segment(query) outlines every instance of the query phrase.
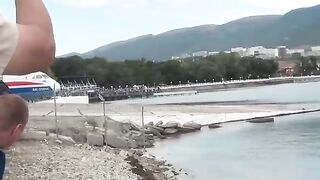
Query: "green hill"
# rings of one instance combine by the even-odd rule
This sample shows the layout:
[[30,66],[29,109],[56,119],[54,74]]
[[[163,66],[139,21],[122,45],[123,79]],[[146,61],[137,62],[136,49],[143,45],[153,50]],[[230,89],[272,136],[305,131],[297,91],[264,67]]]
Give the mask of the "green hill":
[[320,5],[312,7],[293,10],[283,16],[279,15],[257,16],[244,18],[221,25],[206,25],[188,28],[179,29],[167,32],[157,35],[147,35],[119,42],[109,44],[88,52],[81,56],[87,58],[96,56],[118,61],[129,59],[145,58],[149,60],[167,60],[174,56],[178,56],[185,53],[189,53],[202,50],[213,51],[218,51],[227,50],[233,47],[248,47],[260,45],[267,47],[274,47],[280,45],[284,45],[292,48],[305,45],[320,45]]

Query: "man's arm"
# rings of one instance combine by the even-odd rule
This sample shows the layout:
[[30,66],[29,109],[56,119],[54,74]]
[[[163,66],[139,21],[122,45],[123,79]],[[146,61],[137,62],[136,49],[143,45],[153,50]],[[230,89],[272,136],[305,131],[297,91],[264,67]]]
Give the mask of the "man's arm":
[[54,39],[53,30],[50,17],[47,10],[44,5],[42,0],[16,0],[16,11],[17,25],[19,36],[17,45],[16,50],[12,58],[6,68],[3,74],[26,74],[37,71],[47,71],[49,67],[52,63],[54,59],[55,53],[55,43]]

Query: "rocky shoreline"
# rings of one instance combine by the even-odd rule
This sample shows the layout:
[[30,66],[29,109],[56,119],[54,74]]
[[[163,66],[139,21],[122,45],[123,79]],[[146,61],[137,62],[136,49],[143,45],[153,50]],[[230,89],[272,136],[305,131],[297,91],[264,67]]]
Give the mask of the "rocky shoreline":
[[[232,122],[236,119],[243,119],[255,117],[302,112],[301,107],[282,105],[236,106],[212,106],[206,105],[193,107],[189,106],[169,106],[151,105],[146,107],[145,116],[146,125],[142,129],[141,122],[141,105],[115,104],[107,104],[108,115],[105,120],[99,111],[100,105],[70,105],[66,104],[58,106],[58,122],[57,127],[51,110],[52,106],[45,104],[30,104],[30,118],[24,135],[20,142],[8,153],[8,166],[6,179],[33,179],[39,177],[38,179],[156,179],[177,179],[179,174],[185,174],[182,170],[178,171],[165,161],[159,161],[153,156],[144,153],[143,148],[152,147],[157,139],[164,139],[187,133],[200,131],[202,127],[212,124],[211,128],[220,128],[224,122]],[[284,109],[279,113],[277,109]]]
[[138,179],[149,180],[157,180],[176,179],[175,175],[177,174],[172,166],[164,161],[159,161],[154,158],[142,156],[144,154],[139,150],[122,150],[117,148],[89,146],[85,144],[69,144],[67,145],[63,142],[48,140],[39,141],[33,140],[23,141],[16,144],[14,148],[6,152],[7,156],[7,166],[4,179],[24,179],[28,180],[35,179],[50,179],[54,180],[67,179],[94,179],[134,180]]
[[[179,131],[173,128],[188,129],[192,128],[183,127],[176,123],[168,123],[165,125],[160,125],[158,129],[163,128],[163,132],[155,133],[156,129],[150,124],[146,125],[144,129],[132,123],[122,123],[108,119],[107,124],[108,129],[106,139],[104,136],[104,130],[105,124],[101,121],[101,117],[59,117],[60,121],[60,125],[58,131],[54,128],[54,124],[51,117],[36,117],[34,116],[30,118],[28,125],[24,134],[20,141],[10,150],[6,152],[8,161],[5,179],[111,179],[135,179],[156,180],[177,179],[178,174],[174,167],[165,161],[159,161],[153,156],[148,157],[142,148],[145,147],[152,147],[157,137],[154,133],[159,135],[165,131],[167,136]],[[93,140],[88,137],[94,135]],[[105,142],[107,140],[107,147]]]

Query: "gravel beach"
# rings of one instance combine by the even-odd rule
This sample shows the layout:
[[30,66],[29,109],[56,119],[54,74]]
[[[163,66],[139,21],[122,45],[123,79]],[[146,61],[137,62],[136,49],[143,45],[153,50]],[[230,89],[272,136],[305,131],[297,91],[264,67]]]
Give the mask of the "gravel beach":
[[65,145],[52,141],[48,141],[22,141],[16,144],[12,149],[7,151],[7,164],[6,173],[4,179],[15,180],[21,179],[25,180],[42,179],[58,180],[65,179],[90,180],[100,180],[104,179],[109,180],[118,180],[157,179],[175,179],[167,166],[164,161],[157,161],[153,159],[142,157],[133,153],[135,152],[104,147],[91,147],[87,145],[82,145],[78,144],[74,145]]

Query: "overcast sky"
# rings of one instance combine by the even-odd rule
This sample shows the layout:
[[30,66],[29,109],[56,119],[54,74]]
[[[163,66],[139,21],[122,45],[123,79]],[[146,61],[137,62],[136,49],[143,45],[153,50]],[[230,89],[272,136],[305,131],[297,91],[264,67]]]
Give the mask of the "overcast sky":
[[[60,55],[71,52],[85,52],[106,44],[116,41],[123,40],[146,34],[156,34],[177,28],[188,27],[205,24],[222,24],[246,16],[272,14],[283,14],[295,8],[312,6],[320,3],[320,0],[46,0],[45,2],[52,17],[57,45],[57,55]],[[14,20],[14,0],[0,0],[0,13],[10,20]]]

